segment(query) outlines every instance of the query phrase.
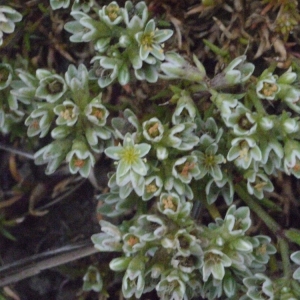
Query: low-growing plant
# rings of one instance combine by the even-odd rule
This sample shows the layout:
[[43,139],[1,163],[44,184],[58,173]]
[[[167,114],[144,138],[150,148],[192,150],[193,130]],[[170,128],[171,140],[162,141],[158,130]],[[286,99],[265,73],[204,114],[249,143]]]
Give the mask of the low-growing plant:
[[[100,221],[101,232],[90,237],[99,251],[118,253],[109,263],[110,270],[123,273],[122,292],[125,298],[139,298],[145,293],[155,291],[160,299],[191,299],[199,296],[205,299],[300,299],[300,251],[295,250],[300,243],[300,234],[296,228],[283,228],[272,216],[272,212],[283,210],[271,197],[277,176],[284,174],[300,179],[300,145],[299,122],[300,104],[299,69],[295,62],[283,72],[271,64],[264,71],[247,60],[246,54],[235,57],[222,69],[212,76],[196,56],[188,57],[172,49],[173,31],[170,24],[161,27],[149,13],[146,3],[127,1],[123,7],[115,1],[101,7],[94,1],[50,1],[52,10],[69,9],[72,19],[64,25],[72,43],[88,43],[94,47],[91,64],[70,64],[64,74],[38,67],[34,72],[29,68],[17,66],[8,60],[0,63],[0,87],[1,91],[0,120],[2,134],[9,134],[17,124],[26,127],[28,139],[44,138],[34,156],[36,165],[46,165],[46,174],[52,174],[66,161],[71,173],[89,177],[101,153],[113,161],[108,183],[109,191],[98,196],[102,204],[98,210],[106,218]],[[106,294],[106,280],[96,266],[90,266],[84,278],[84,289]],[[9,35],[21,18],[20,13],[7,6],[0,6],[1,32]],[[136,100],[130,85],[140,82],[157,89],[154,97],[145,96],[143,101]],[[112,104],[105,99],[107,89],[118,84],[122,85],[129,96],[116,98]],[[254,234],[252,212],[265,224],[268,230]],[[277,29],[287,35],[287,29],[283,26]],[[272,267],[271,259],[277,260],[277,268]]]

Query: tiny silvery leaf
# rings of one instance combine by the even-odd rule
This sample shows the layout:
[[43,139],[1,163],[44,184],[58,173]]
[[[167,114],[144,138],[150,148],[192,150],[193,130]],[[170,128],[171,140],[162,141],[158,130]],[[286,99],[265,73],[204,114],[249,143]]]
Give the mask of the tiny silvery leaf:
[[62,140],[57,140],[49,144],[38,151],[34,154],[35,164],[39,165],[47,163],[49,165],[47,165],[45,173],[48,175],[54,173],[60,164],[62,163],[66,156],[66,153],[70,150],[72,143],[73,142],[69,139],[66,139]]
[[109,264],[110,269],[114,271],[118,272],[126,270],[129,264],[132,259],[131,257],[117,257],[119,258],[114,258]]
[[29,73],[21,69],[16,69],[16,71],[20,80],[16,80],[11,82],[11,86],[13,89],[11,90],[11,94],[19,101],[25,104],[29,104],[35,97],[36,88],[38,87],[39,81],[36,77]]
[[50,0],[50,4],[52,9],[54,10],[62,8],[68,8],[70,4],[70,0]]
[[122,251],[121,236],[121,232],[118,227],[105,220],[101,220],[100,223],[101,228],[102,232],[97,234],[92,235],[91,239],[97,249],[101,251]]
[[0,90],[2,90],[9,86],[12,80],[13,71],[11,66],[9,64],[1,63],[0,66]]
[[148,18],[148,8],[145,2],[143,1],[139,2],[134,6],[132,2],[130,1],[126,1],[125,6],[122,10],[122,13],[125,24],[128,29],[136,32],[142,30]]
[[102,278],[100,273],[98,269],[96,267],[92,266],[90,266],[87,271],[83,278],[83,290],[86,291],[90,291],[92,290],[96,292],[100,292],[102,290],[103,284]]
[[75,43],[80,42],[87,42],[94,41],[96,42],[99,38],[103,38],[110,37],[111,33],[110,27],[102,21],[97,21],[93,19],[85,13],[77,10],[72,10],[71,14],[76,21],[70,21],[64,25],[65,30],[73,34],[70,38],[70,41]]
[[89,88],[89,81],[87,68],[82,64],[80,64],[77,69],[73,64],[69,66],[67,71],[65,74],[65,79],[67,84],[71,90],[72,94],[73,101],[80,107],[85,107],[85,104],[90,100],[89,95],[90,97]]
[[3,41],[3,33],[9,33],[7,34],[14,32],[15,27],[15,23],[21,21],[22,17],[22,15],[14,9],[10,7],[5,5],[1,5],[0,8],[0,46],[2,45]]
[[[290,257],[292,261],[298,265],[300,265],[300,251],[295,251],[297,252],[292,253]],[[293,278],[299,281],[300,281],[300,267],[298,267],[293,273]]]
[[203,81],[206,76],[206,72],[201,68],[197,68],[188,63],[182,56],[175,52],[167,52],[165,56],[165,61],[167,62],[162,63],[160,67],[161,71],[166,75],[161,75],[162,78],[170,79],[179,78],[183,78],[186,80],[192,81],[199,82],[203,83]]

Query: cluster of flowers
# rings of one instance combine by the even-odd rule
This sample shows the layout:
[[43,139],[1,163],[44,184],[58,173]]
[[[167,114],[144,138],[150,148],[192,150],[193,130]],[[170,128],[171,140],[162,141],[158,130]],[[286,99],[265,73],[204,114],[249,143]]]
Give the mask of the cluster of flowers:
[[229,208],[224,219],[216,219],[216,223],[212,223],[207,226],[197,225],[190,216],[192,204],[174,193],[162,193],[158,203],[151,213],[141,215],[137,218],[118,227],[106,221],[100,221],[103,232],[92,236],[95,247],[102,251],[124,252],[123,256],[113,259],[110,263],[110,268],[115,271],[125,271],[122,287],[123,294],[127,299],[134,295],[137,299],[144,293],[156,289],[160,299],[190,299],[197,296],[212,300],[224,296],[230,298],[238,294],[248,295],[239,299],[257,299],[252,295],[259,292],[249,283],[255,276],[259,277],[269,259],[269,255],[276,252],[275,247],[270,244],[270,238],[262,235],[253,237],[245,236],[245,232],[249,229],[251,223],[249,207],[241,207],[237,209],[234,205]]
[[[125,297],[139,297],[144,293],[155,289],[162,299],[189,299],[196,296],[212,299],[237,296],[242,300],[273,299],[278,292],[269,278],[263,273],[270,254],[276,252],[267,236],[250,237],[245,234],[251,224],[248,208],[230,206],[225,217],[207,226],[196,224],[197,210],[202,203],[210,205],[221,196],[229,207],[233,202],[236,182],[245,185],[249,194],[261,199],[274,188],[269,176],[276,176],[278,171],[300,178],[300,137],[299,132],[300,90],[297,86],[297,75],[291,68],[278,77],[272,69],[265,70],[258,78],[253,77],[254,65],[246,62],[246,56],[237,57],[220,73],[210,80],[203,66],[195,56],[193,66],[177,53],[163,52],[163,44],[172,34],[171,29],[158,30],[153,19],[149,20],[145,2],[134,4],[128,0],[122,9],[115,1],[99,9],[94,1],[80,1],[74,0],[71,14],[75,20],[67,23],[64,28],[73,35],[69,38],[73,42],[92,42],[97,55],[92,59],[93,66],[90,71],[83,65],[69,67],[64,76],[39,68],[34,75],[23,69],[11,67],[7,62],[0,64],[0,90],[1,94],[0,125],[3,132],[8,132],[11,123],[25,119],[28,137],[44,137],[50,133],[53,141],[35,153],[35,164],[47,164],[46,173],[52,174],[63,161],[67,160],[71,174],[78,173],[87,178],[96,160],[94,155],[102,151],[116,163],[116,170],[109,175],[109,192],[98,197],[104,202],[99,211],[107,217],[118,217],[137,209],[132,219],[117,226],[101,220],[102,232],[91,238],[100,251],[117,251],[125,254],[109,263],[113,271],[125,271],[122,288]],[[109,112],[102,101],[100,90],[117,80],[123,85],[131,81],[131,71],[140,80],[156,82],[159,76],[165,79],[180,79],[171,89],[173,96],[168,103],[158,106],[161,114],[141,120],[129,108],[107,123]],[[100,273],[92,266],[85,277],[85,288],[100,291],[103,284]],[[49,0],[53,9],[70,7],[70,0]],[[294,292],[284,285],[286,289],[281,291],[283,300]],[[299,251],[290,256],[295,263],[299,263]],[[97,20],[88,15],[92,7],[97,14]],[[225,93],[224,91],[236,86],[239,92]],[[18,18],[6,18],[11,27]],[[294,279],[299,281],[299,268],[294,274]],[[97,80],[97,88],[91,88],[90,83]],[[94,278],[98,282],[96,287],[90,281]],[[273,106],[286,107],[276,111]]]
[[111,143],[111,130],[105,125],[109,112],[101,102],[101,93],[97,95],[90,94],[88,72],[84,65],[79,65],[78,70],[74,65],[70,65],[64,77],[43,69],[37,69],[35,76],[21,69],[16,69],[17,78],[13,80],[16,76],[9,64],[1,64],[0,69],[1,74],[7,74],[3,92],[9,93],[7,103],[2,104],[0,116],[2,130],[8,129],[12,119],[15,123],[24,117],[24,106],[31,112],[25,120],[25,125],[28,126],[27,133],[28,137],[38,136],[41,138],[46,136],[51,129],[51,135],[54,141],[38,151],[35,155],[35,164],[47,164],[46,174],[52,174],[65,159],[69,162],[69,169],[72,174],[79,172],[82,176],[87,177],[95,161],[94,153],[102,152],[105,147]]
[[[65,25],[65,29],[72,34],[69,41],[76,42],[92,42],[97,53],[92,60],[94,65],[90,75],[98,81],[99,86],[103,88],[111,84],[116,80],[123,85],[127,84],[130,80],[131,69],[133,69],[136,78],[140,80],[146,80],[149,82],[156,82],[158,78],[158,72],[160,63],[164,58],[163,44],[173,33],[171,29],[158,30],[153,19],[148,20],[148,9],[145,2],[140,2],[135,5],[130,1],[126,2],[124,8],[119,7],[118,3],[114,1],[109,4],[102,7],[98,12],[98,20],[94,19],[84,12],[73,8],[71,14],[75,20],[69,22]],[[62,2],[54,0],[52,6],[56,8],[56,2]],[[65,1],[67,6],[70,1]]]

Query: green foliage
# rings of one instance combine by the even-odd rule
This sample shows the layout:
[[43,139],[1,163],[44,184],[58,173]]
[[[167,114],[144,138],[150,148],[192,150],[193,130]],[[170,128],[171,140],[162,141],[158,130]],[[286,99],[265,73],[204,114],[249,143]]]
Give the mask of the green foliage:
[[[175,51],[164,51],[164,47],[174,32],[170,29],[158,29],[154,19],[150,19],[146,2],[133,3],[128,0],[122,8],[116,1],[100,7],[92,1],[80,1],[74,0],[70,13],[74,20],[66,23],[64,29],[71,34],[71,43],[89,43],[94,49],[91,66],[70,64],[65,74],[38,68],[34,74],[25,68],[15,68],[9,63],[0,63],[0,125],[3,133],[9,133],[13,123],[26,125],[28,138],[47,137],[49,142],[34,154],[36,165],[47,164],[46,174],[53,174],[63,162],[68,162],[70,173],[88,177],[91,173],[100,152],[115,161],[115,167],[109,175],[108,192],[97,197],[104,203],[98,211],[108,218],[119,218],[120,222],[100,220],[102,232],[91,236],[95,247],[101,251],[120,253],[108,264],[112,271],[123,272],[122,291],[125,298],[140,298],[144,293],[155,290],[161,299],[190,299],[200,296],[205,299],[293,299],[299,296],[300,269],[287,273],[291,261],[298,265],[300,261],[299,250],[290,255],[281,249],[283,274],[279,276],[268,269],[269,257],[276,253],[275,241],[265,234],[251,235],[247,233],[252,225],[250,209],[258,215],[281,243],[288,244],[277,231],[279,226],[260,206],[261,200],[274,190],[272,178],[282,173],[300,178],[299,90],[299,69],[280,72],[271,67],[261,72],[244,55],[236,57],[211,79],[205,68],[194,54],[193,63]],[[103,95],[108,87],[118,83],[124,86],[137,80],[152,84],[164,80],[173,80],[169,92],[171,99],[164,103],[145,99],[145,111],[137,109],[136,103],[117,101],[116,105],[105,102]],[[91,266],[84,277],[83,290],[100,292],[106,288],[98,268]],[[14,22],[20,21],[20,14],[7,7],[0,7],[4,20],[2,31],[9,34],[14,30]],[[197,207],[207,208],[215,221],[200,220]],[[49,1],[52,9],[68,9],[70,1]],[[227,209],[223,219],[216,208],[217,200],[224,200]],[[286,237],[299,244],[297,233],[286,230]],[[239,196],[248,206],[236,205]],[[123,111],[118,116],[114,111]],[[243,197],[244,192],[252,196]],[[126,220],[120,220],[126,214]]]

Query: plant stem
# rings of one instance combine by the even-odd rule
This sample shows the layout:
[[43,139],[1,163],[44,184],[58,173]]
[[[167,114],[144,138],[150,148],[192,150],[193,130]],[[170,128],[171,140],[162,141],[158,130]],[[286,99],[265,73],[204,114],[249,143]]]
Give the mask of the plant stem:
[[290,279],[291,277],[291,266],[289,256],[289,249],[287,241],[283,238],[278,238],[279,247],[283,264],[283,272],[284,276],[286,279]]
[[208,211],[211,217],[215,220],[217,218],[222,218],[222,217],[215,204],[208,204],[206,198],[205,200],[204,198],[203,203]]
[[282,230],[280,226],[255,200],[253,200],[251,196],[247,193],[246,188],[244,184],[235,184],[235,190],[241,199],[248,205],[250,209],[256,213],[267,226],[276,236],[278,240],[279,246],[279,250],[281,255],[283,266],[283,271],[285,279],[288,280],[291,278],[291,268],[289,256],[289,248],[288,243],[280,234]]
[[251,89],[251,87],[249,87],[249,90],[247,94],[249,97],[255,108],[258,113],[258,114],[263,116],[266,115],[265,109],[264,108],[262,104],[260,99],[257,96],[254,91],[254,90]]
[[251,198],[253,197],[249,195],[245,188],[246,187],[241,185],[243,184],[236,184],[234,188],[239,197],[248,205],[250,209],[256,213],[272,232],[273,232],[276,236],[280,230],[281,232],[281,227],[256,201]]

